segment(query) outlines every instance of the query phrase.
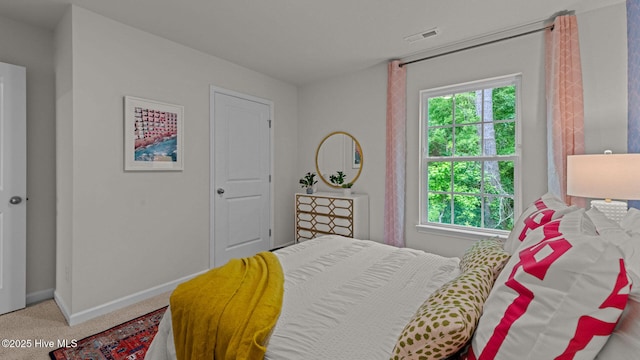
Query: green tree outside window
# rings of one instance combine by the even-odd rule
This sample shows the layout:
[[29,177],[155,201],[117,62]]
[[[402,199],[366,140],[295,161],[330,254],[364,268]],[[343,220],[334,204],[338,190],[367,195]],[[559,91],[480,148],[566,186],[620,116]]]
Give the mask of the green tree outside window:
[[426,222],[487,229],[512,230],[514,220],[516,148],[517,88],[515,83],[504,86],[471,89],[423,98],[423,104],[426,108],[424,121],[425,155],[426,205]]

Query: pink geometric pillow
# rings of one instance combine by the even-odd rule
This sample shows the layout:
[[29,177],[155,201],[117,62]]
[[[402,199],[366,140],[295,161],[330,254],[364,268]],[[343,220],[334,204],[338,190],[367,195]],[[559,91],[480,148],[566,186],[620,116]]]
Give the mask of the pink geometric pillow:
[[513,254],[517,251],[527,234],[531,231],[553,220],[560,218],[564,215],[578,209],[576,206],[568,206],[562,201],[550,193],[546,193],[540,198],[535,201],[526,208],[515,223],[505,243],[504,248],[509,254]]
[[607,342],[596,358],[596,360],[603,360],[632,359],[637,358],[640,353],[640,302],[635,301],[630,297],[627,305],[616,328]]
[[615,329],[596,358],[597,360],[636,359],[640,353],[640,236],[638,232],[640,228],[640,211],[631,207],[626,215],[619,224],[608,218],[596,208],[591,207],[586,213],[595,225],[598,233],[616,243],[623,251],[627,273],[632,282],[632,286],[627,304]]
[[[549,224],[548,229],[552,229],[557,232],[563,233],[568,233],[592,236],[596,236],[599,235],[595,225],[586,213],[584,209],[578,209],[563,215],[562,217],[544,224],[543,227]],[[546,239],[546,235],[544,231],[530,231],[524,239],[520,243],[518,251],[530,246],[537,244]]]
[[525,353],[527,359],[593,359],[602,347],[613,330],[627,302],[631,284],[628,277],[620,248],[604,237],[586,234],[570,226],[561,226],[566,217],[548,223],[533,230],[526,237],[540,240],[532,244],[525,238],[525,246],[512,256],[498,278],[487,301],[470,349],[469,360],[522,359]]
[[629,208],[626,214],[620,222],[620,226],[625,230],[630,233],[640,233],[640,210],[633,208]]

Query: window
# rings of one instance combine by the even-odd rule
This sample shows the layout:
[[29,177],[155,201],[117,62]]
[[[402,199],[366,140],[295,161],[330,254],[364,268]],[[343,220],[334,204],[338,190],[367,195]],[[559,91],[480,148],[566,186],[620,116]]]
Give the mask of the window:
[[520,155],[519,112],[520,75],[515,75],[440,88],[421,91],[421,179],[420,224],[442,228],[477,231],[496,234],[505,233],[512,229],[519,192],[519,159]]

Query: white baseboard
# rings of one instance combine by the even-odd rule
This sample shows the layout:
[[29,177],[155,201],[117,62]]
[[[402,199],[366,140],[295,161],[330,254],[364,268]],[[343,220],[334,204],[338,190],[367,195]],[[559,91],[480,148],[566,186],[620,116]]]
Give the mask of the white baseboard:
[[76,325],[99,316],[103,315],[161,294],[166,292],[173,291],[179,284],[195,277],[208,271],[209,270],[205,270],[198,273],[191,275],[129,295],[92,308],[75,313],[70,313],[66,304],[58,295],[57,292],[54,292],[54,298],[61,310],[67,322],[71,326]]
[[63,315],[67,322],[68,324],[69,322],[70,317],[69,315],[69,311],[68,307],[62,298],[59,296],[57,291],[54,291],[54,300],[61,311]]
[[54,298],[54,289],[44,289],[46,290],[42,290],[30,293],[26,295],[26,305],[30,305]]

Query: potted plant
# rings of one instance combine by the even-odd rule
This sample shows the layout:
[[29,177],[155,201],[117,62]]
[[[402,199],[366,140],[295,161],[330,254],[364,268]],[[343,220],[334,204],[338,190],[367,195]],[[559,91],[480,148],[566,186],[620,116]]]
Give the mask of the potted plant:
[[335,185],[339,187],[342,187],[343,184],[346,176],[342,171],[337,171],[337,173],[335,174],[331,174],[329,178],[330,182]]
[[308,194],[312,194],[313,192],[313,186],[318,182],[315,178],[316,174],[311,172],[308,172],[304,177],[299,180],[299,184],[300,183],[302,188],[306,188],[306,193]]
[[330,175],[330,182],[335,185],[339,187],[343,188],[344,194],[346,195],[350,195],[351,193],[351,188],[353,185],[353,183],[345,183],[346,174],[345,173],[341,171],[337,171],[337,173],[335,174]]

